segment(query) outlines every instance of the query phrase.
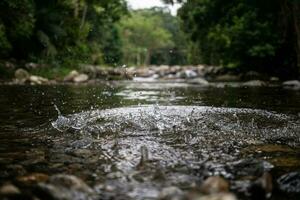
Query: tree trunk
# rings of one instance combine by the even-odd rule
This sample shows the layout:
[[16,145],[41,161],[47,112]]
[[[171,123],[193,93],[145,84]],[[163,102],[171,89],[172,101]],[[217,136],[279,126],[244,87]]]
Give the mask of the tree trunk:
[[80,25],[80,29],[82,29],[85,23],[87,12],[88,6],[89,5],[85,4],[82,16],[81,24]]
[[298,74],[300,77],[300,3],[296,1],[295,0],[293,4],[292,4],[293,22],[295,34],[295,45],[296,61],[298,70]]
[[80,5],[79,0],[75,0],[74,5],[75,6],[74,11],[74,18],[76,18],[77,19],[79,15],[79,9]]
[[151,53],[151,49],[147,49],[146,54],[145,62],[145,66],[149,66],[150,65]]

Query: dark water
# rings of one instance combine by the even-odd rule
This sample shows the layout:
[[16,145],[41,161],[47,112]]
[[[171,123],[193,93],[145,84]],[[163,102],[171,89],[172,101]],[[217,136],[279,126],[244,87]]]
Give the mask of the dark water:
[[[20,176],[35,172],[43,173],[48,175],[60,173],[73,174],[80,177],[96,190],[103,199],[123,197],[135,199],[156,199],[162,187],[175,186],[187,191],[200,184],[207,177],[213,175],[221,175],[230,181],[232,190],[242,198],[250,198],[246,191],[250,182],[260,177],[263,172],[268,171],[272,174],[275,185],[277,178],[286,173],[300,170],[300,92],[278,88],[207,88],[181,83],[159,83],[107,82],[101,84],[85,86],[0,86],[0,182],[10,181]],[[292,193],[286,193],[275,187],[272,199],[298,199],[299,195]],[[59,109],[63,116],[59,117],[54,105]],[[105,190],[108,186],[113,189]]]

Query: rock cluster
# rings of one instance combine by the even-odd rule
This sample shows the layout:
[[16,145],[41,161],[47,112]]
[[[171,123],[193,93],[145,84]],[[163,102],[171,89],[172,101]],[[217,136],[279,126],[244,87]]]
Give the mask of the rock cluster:
[[18,84],[29,83],[33,85],[47,84],[50,81],[47,79],[39,76],[31,75],[30,73],[23,69],[17,69],[15,72],[15,77],[14,82]]
[[92,83],[103,80],[130,80],[146,82],[157,81],[182,81],[200,86],[221,87],[242,87],[246,88],[251,87],[281,87],[287,89],[300,90],[300,80],[292,80],[286,81],[281,84],[280,85],[279,78],[275,77],[266,78],[263,75],[253,71],[248,72],[245,74],[234,74],[231,72],[226,72],[226,70],[220,67],[216,67],[200,65],[196,66],[168,66],[164,65],[160,66],[138,67],[126,67],[126,66],[111,68],[113,67],[105,67],[89,65],[81,66],[80,71],[74,70],[69,73],[61,80],[51,80],[38,76],[32,75],[27,71],[23,69],[17,69],[15,72],[15,78],[12,84],[23,84],[28,83],[33,85],[57,83],[74,83],[78,84],[83,83]]

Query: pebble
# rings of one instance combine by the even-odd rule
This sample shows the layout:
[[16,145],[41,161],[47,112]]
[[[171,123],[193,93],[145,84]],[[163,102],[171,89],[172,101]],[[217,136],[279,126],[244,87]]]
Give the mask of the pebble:
[[37,184],[35,183],[43,182],[47,181],[49,177],[48,175],[41,173],[33,173],[28,175],[17,177],[17,179],[16,180],[21,183],[28,185]]
[[0,196],[15,195],[17,195],[21,193],[19,189],[15,186],[9,183],[7,183],[3,185],[0,188]]
[[279,189],[285,192],[294,193],[300,193],[300,172],[292,172],[281,176],[277,181],[278,185],[279,185]]
[[184,195],[183,191],[176,187],[172,186],[170,187],[163,188],[159,195],[159,198],[157,199],[164,200],[182,200],[184,199]]
[[202,185],[200,187],[200,191],[205,194],[213,194],[217,193],[228,192],[229,190],[229,183],[223,178],[219,176],[213,176],[208,178],[202,183]]
[[234,194],[228,193],[220,193],[218,194],[214,194],[198,197],[191,199],[192,200],[237,200],[236,196]]

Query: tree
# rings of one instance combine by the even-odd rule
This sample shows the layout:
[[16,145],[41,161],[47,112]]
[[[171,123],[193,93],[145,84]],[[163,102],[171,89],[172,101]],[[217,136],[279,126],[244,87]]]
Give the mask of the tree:
[[124,0],[2,0],[0,3],[0,55],[2,59],[15,58],[19,60],[52,62],[58,63],[59,66],[62,63],[68,63],[68,65],[74,65],[69,62],[93,62],[93,58],[101,56],[100,60],[107,63],[117,62],[121,59],[120,42],[115,24],[127,11],[127,6]]
[[156,15],[153,15],[150,10],[140,10],[138,11],[133,11],[131,16],[122,19],[120,23],[120,27],[123,45],[123,50],[125,62],[128,63],[140,64],[149,65],[151,57],[154,51],[159,49],[168,47],[172,48],[174,44],[172,40],[172,36],[170,32],[163,27],[163,22],[161,18]]
[[[182,27],[190,42],[190,48],[189,58],[194,61],[201,62],[206,64],[227,66],[228,67],[237,67],[243,70],[248,70],[253,69],[259,71],[270,73],[276,73],[280,75],[292,76],[299,72],[299,61],[300,57],[299,50],[299,31],[299,6],[300,2],[297,0],[268,0],[264,1],[236,0],[186,0],[179,11],[179,15],[182,21]],[[175,3],[171,0],[165,0],[169,3]]]

